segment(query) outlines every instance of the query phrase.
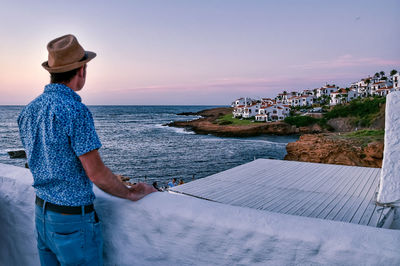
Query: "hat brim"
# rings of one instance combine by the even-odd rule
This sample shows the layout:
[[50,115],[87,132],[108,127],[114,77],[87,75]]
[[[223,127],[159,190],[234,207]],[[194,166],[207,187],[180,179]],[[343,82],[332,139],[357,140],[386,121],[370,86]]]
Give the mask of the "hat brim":
[[70,71],[81,67],[96,57],[96,53],[89,51],[85,51],[85,55],[86,55],[84,60],[80,61],[67,65],[55,67],[51,67],[48,65],[48,61],[42,63],[42,67],[46,69],[48,72],[53,73],[61,73]]

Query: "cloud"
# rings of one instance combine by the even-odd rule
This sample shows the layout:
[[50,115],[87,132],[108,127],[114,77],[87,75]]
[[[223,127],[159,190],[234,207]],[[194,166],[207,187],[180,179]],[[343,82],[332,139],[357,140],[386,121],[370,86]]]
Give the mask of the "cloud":
[[314,61],[306,64],[292,65],[291,68],[314,69],[319,69],[323,68],[327,69],[331,69],[347,67],[353,67],[369,65],[379,67],[400,65],[400,59],[384,59],[376,57],[370,57],[358,58],[348,54],[346,54],[330,60],[326,60]]
[[279,86],[286,77],[262,78],[251,78],[229,77],[222,78],[218,78],[210,80],[204,82],[194,83],[185,83],[162,85],[157,85],[143,86],[126,89],[120,89],[116,91],[122,90],[126,92],[126,91],[139,92],[146,92],[150,91],[155,92],[160,92],[167,91],[171,92],[184,90],[187,91],[210,90],[216,90],[214,89],[223,90],[228,89],[232,90],[237,89],[244,90],[242,89],[253,90],[274,86]]

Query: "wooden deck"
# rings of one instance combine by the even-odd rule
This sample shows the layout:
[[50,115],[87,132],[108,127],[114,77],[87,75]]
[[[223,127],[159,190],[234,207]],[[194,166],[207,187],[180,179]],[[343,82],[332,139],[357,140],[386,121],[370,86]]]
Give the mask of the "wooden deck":
[[385,227],[390,226],[390,217],[393,212],[391,208],[378,207],[375,202],[381,168],[372,168],[311,163],[264,159],[259,159],[252,162],[179,186],[170,189],[171,191],[221,203],[287,214],[339,221],[379,227]]

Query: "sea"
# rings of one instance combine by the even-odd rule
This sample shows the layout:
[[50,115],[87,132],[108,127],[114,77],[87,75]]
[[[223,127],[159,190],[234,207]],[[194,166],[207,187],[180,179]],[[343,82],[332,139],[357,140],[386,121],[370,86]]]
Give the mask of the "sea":
[[[283,159],[286,153],[286,144],[297,140],[298,136],[280,136],[268,135],[253,137],[230,138],[196,134],[190,130],[165,126],[165,124],[174,121],[190,120],[199,118],[199,116],[183,116],[178,114],[184,112],[194,112],[222,106],[88,106],[93,116],[96,130],[102,143],[100,153],[104,162],[115,174],[119,174],[129,177],[135,182],[145,182],[150,183],[157,181],[160,186],[164,186],[174,177],[185,182],[204,177],[223,171],[259,158]],[[19,137],[17,118],[23,106],[0,106],[0,163],[10,164],[23,167],[27,159],[10,159],[7,152],[23,148]]]

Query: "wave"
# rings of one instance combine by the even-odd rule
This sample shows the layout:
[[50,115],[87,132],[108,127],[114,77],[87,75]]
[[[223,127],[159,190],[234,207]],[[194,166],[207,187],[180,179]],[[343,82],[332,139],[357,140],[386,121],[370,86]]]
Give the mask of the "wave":
[[185,128],[181,128],[165,126],[162,124],[155,124],[154,126],[157,128],[171,131],[181,134],[195,134],[195,132],[188,130]]

